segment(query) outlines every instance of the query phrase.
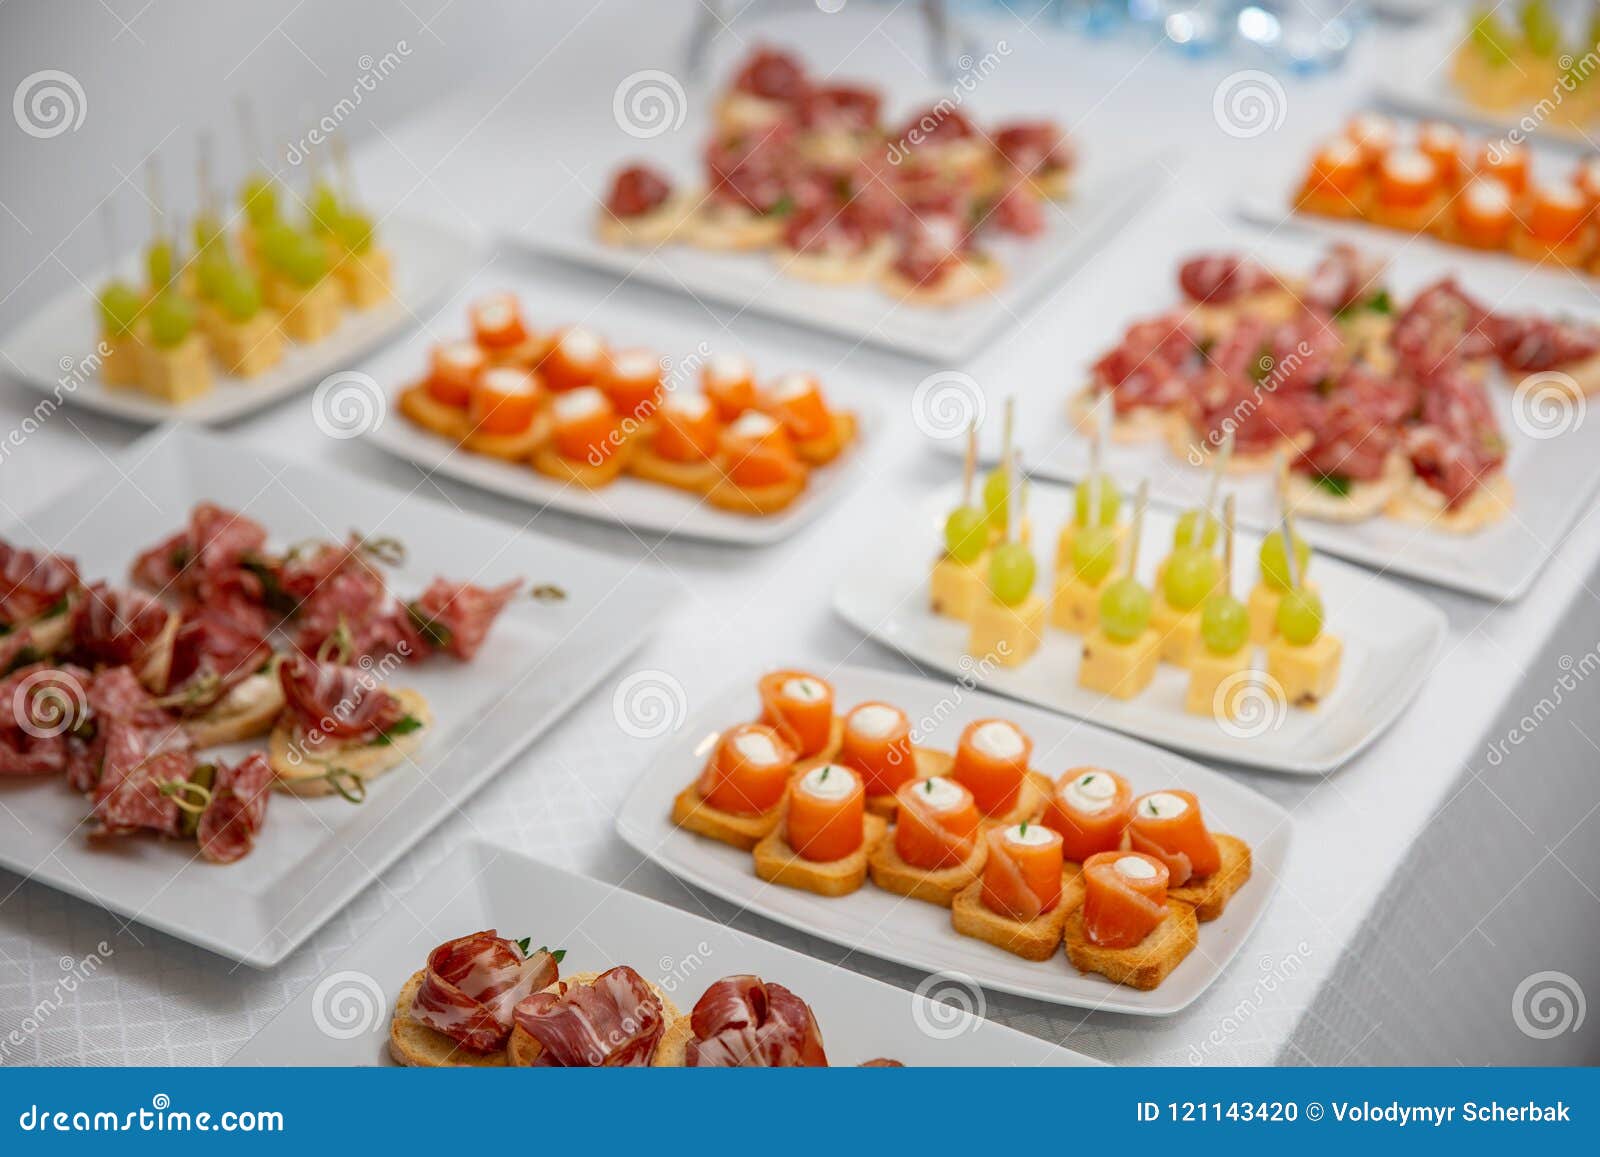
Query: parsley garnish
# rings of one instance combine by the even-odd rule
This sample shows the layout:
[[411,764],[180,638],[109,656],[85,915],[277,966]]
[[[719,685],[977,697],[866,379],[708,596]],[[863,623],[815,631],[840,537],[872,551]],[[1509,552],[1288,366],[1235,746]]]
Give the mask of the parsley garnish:
[[371,741],[371,745],[380,746],[391,745],[398,736],[409,734],[421,729],[423,725],[421,720],[408,714],[383,731]]
[[1338,497],[1347,497],[1352,486],[1348,478],[1340,475],[1323,473],[1319,473],[1314,477],[1315,484],[1319,487]]

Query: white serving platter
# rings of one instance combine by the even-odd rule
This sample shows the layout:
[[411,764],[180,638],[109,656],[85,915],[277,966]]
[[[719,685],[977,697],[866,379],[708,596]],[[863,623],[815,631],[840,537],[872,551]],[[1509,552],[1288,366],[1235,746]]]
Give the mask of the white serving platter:
[[914,721],[914,740],[921,745],[953,751],[963,726],[975,719],[998,716],[1014,721],[1034,742],[1035,767],[1054,778],[1071,767],[1090,764],[1117,770],[1140,792],[1176,786],[1195,791],[1211,829],[1236,835],[1252,845],[1255,873],[1218,920],[1201,926],[1199,945],[1158,988],[1147,993],[1120,987],[1096,975],[1077,973],[1062,952],[1046,962],[1028,961],[986,943],[954,933],[947,909],[878,890],[869,883],[847,897],[831,898],[763,882],[753,872],[750,854],[676,827],[671,820],[672,798],[698,776],[720,730],[759,715],[756,675],[727,690],[661,747],[618,814],[617,830],[628,843],[669,872],[731,902],[810,934],[916,968],[960,972],[989,989],[1082,1008],[1153,1016],[1175,1014],[1194,1000],[1221,974],[1265,910],[1281,876],[1291,836],[1291,819],[1282,808],[1225,776],[1186,759],[1098,727],[1001,700],[967,685],[852,667],[816,668],[816,673],[834,684],[839,711],[869,699],[898,704]]
[[[1505,471],[1515,491],[1510,516],[1474,534],[1460,535],[1382,517],[1350,525],[1301,519],[1298,527],[1313,547],[1379,570],[1497,601],[1515,601],[1527,592],[1600,486],[1600,425],[1589,402],[1563,409],[1534,391],[1518,401],[1513,386],[1495,375],[1489,397],[1509,449]],[[980,380],[1018,385],[1017,431],[1029,472],[1040,477],[1072,482],[1088,473],[1089,441],[1077,428],[1068,401],[1089,379],[1091,367],[1137,319],[1153,315],[1179,300],[1175,271],[1181,257],[1209,250],[1250,253],[1272,266],[1296,272],[1309,270],[1330,242],[1326,234],[1294,229],[1267,235],[1246,226],[1210,247],[1173,251],[1169,243],[1128,256],[1126,266],[1155,261],[1139,278],[1108,281],[1099,295],[1083,301],[1072,330],[1051,352],[1062,372],[1044,375],[1036,386],[1028,375],[974,371]],[[1537,274],[1506,275],[1447,250],[1406,249],[1392,260],[1388,279],[1403,300],[1448,274],[1458,274],[1463,288],[1493,309],[1595,317],[1596,311],[1577,297],[1555,300]],[[1195,505],[1204,494],[1208,471],[1175,454],[1164,440],[1108,445],[1105,466],[1128,492],[1148,477],[1153,500],[1178,507]],[[1236,495],[1239,524],[1265,530],[1277,525],[1278,503],[1275,483],[1270,471],[1229,475],[1228,488]],[[992,389],[980,445],[986,462],[998,458],[1000,448],[999,398]],[[955,457],[964,451],[964,438],[934,440],[936,448]]]
[[[363,311],[345,310],[338,330],[310,346],[287,343],[284,359],[270,370],[248,381],[217,372],[215,386],[209,393],[181,406],[169,404],[132,389],[107,386],[97,375],[98,309],[90,294],[77,287],[54,296],[0,341],[0,356],[15,379],[34,390],[73,404],[133,422],[153,424],[177,420],[211,426],[236,420],[305,389],[356,360],[379,343],[414,324],[430,303],[473,268],[476,248],[457,234],[413,218],[394,216],[381,222],[383,244],[390,250],[394,269],[394,295],[389,301]],[[93,288],[101,284],[112,272],[104,269],[85,281]]]
[[274,966],[505,765],[640,643],[667,604],[666,586],[648,570],[344,474],[264,455],[240,441],[168,426],[145,436],[77,488],[0,533],[18,544],[48,547],[77,558],[85,576],[124,581],[135,553],[181,527],[194,503],[207,499],[241,511],[265,524],[276,546],[311,538],[342,538],[352,530],[399,538],[408,552],[388,577],[397,592],[419,591],[438,574],[489,584],[517,578],[560,586],[567,598],[552,603],[520,597],[503,613],[480,654],[470,664],[438,659],[400,668],[391,678],[424,694],[435,713],[436,730],[411,761],[375,782],[359,807],[332,796],[311,799],[275,794],[256,848],[237,864],[215,865],[197,858],[191,846],[135,836],[94,847],[80,829],[88,804],[59,781],[0,779],[0,866],[227,957],[256,967]]
[[[748,516],[714,507],[697,495],[625,475],[602,489],[592,490],[544,475],[530,466],[469,452],[407,420],[399,411],[395,396],[424,376],[430,348],[440,340],[468,335],[468,303],[487,293],[505,289],[517,293],[535,328],[546,328],[581,321],[621,348],[651,347],[682,368],[682,389],[698,389],[698,365],[707,356],[699,334],[687,339],[682,327],[615,298],[603,303],[603,316],[583,317],[568,291],[512,269],[497,267],[473,279],[434,313],[421,330],[374,358],[364,371],[389,395],[388,413],[382,422],[366,432],[372,443],[428,472],[440,474],[529,504],[648,532],[742,545],[768,544],[786,538],[836,500],[859,469],[877,433],[876,409],[844,367],[815,369],[830,404],[856,412],[859,437],[835,462],[811,472],[805,491],[789,508],[771,516]],[[791,369],[806,369],[788,363],[782,347],[747,343],[746,352],[763,382]]]
[[[393,1064],[386,1045],[395,995],[436,944],[480,929],[493,928],[508,936],[566,948],[562,972],[596,971],[627,963],[656,985],[687,1015],[706,988],[725,975],[751,973],[789,988],[813,1007],[830,1062],[843,1067],[886,1056],[912,1066],[1085,1066],[1097,1063],[1068,1049],[1019,1032],[921,994],[909,992],[758,939],[725,926],[598,881],[574,875],[516,852],[476,841],[446,861],[281,1012],[230,1060],[236,1066],[368,1066]],[[951,992],[968,1002],[982,994]]]
[[[1163,663],[1149,689],[1126,702],[1078,686],[1081,637],[1050,628],[1036,655],[1011,669],[967,656],[968,628],[964,622],[936,615],[929,609],[928,574],[941,545],[944,517],[960,500],[959,487],[951,487],[930,499],[921,516],[887,529],[875,544],[875,553],[844,573],[835,589],[834,610],[871,638],[935,669],[977,680],[983,687],[1193,755],[1295,775],[1322,775],[1337,769],[1366,747],[1400,715],[1430,673],[1446,633],[1446,618],[1436,606],[1382,577],[1322,556],[1310,566],[1327,611],[1327,630],[1344,642],[1341,676],[1333,694],[1313,711],[1290,707],[1280,697],[1261,696],[1229,724],[1182,710],[1188,675],[1182,669]],[[1052,590],[1055,534],[1071,510],[1071,490],[1053,485],[1034,485],[1030,502],[1040,574],[1034,591],[1048,602]],[[1147,584],[1171,544],[1176,514],[1153,507],[1148,513],[1139,571]],[[1237,595],[1243,599],[1255,578],[1260,535],[1240,532],[1237,544]],[[1256,668],[1265,670],[1265,650],[1256,649]]]
[[966,359],[1002,329],[1024,316],[1032,299],[1047,290],[1104,244],[1168,183],[1170,165],[1160,157],[1090,163],[1078,179],[1073,197],[1049,208],[1047,233],[1027,241],[1001,240],[991,246],[1006,269],[1005,283],[991,296],[944,308],[902,304],[875,287],[818,285],[783,274],[770,254],[721,253],[676,243],[653,250],[605,245],[594,235],[595,203],[576,201],[511,234],[510,240],[524,248],[635,281],[722,303],[931,361],[954,362]]

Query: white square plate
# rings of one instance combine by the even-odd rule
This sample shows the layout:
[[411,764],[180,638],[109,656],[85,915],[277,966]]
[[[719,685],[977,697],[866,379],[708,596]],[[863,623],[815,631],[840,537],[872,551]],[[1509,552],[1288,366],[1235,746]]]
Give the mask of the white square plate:
[[386,1043],[395,995],[438,943],[480,929],[496,928],[502,935],[565,947],[564,974],[628,964],[659,986],[686,1015],[707,987],[722,976],[748,972],[788,987],[813,1007],[831,1063],[842,1066],[886,1056],[914,1066],[1085,1066],[1097,1063],[1080,1054],[861,975],[776,946],[695,915],[485,843],[474,843],[453,857],[395,906],[314,984],[308,987],[233,1057],[230,1064],[254,1066],[367,1066],[392,1064]]
[[[682,327],[616,298],[605,302],[605,319],[581,318],[569,291],[503,267],[474,278],[435,313],[419,332],[373,359],[364,370],[390,395],[388,414],[367,436],[379,447],[426,470],[541,507],[646,531],[735,544],[767,544],[787,538],[838,496],[861,464],[875,432],[876,411],[842,370],[816,369],[830,404],[854,411],[858,418],[858,439],[833,464],[812,471],[805,491],[788,509],[771,516],[748,516],[714,507],[697,495],[625,475],[603,489],[591,490],[541,474],[530,466],[467,451],[409,421],[399,410],[394,396],[425,376],[429,349],[438,341],[467,335],[469,302],[492,291],[511,290],[521,299],[536,329],[581,321],[620,348],[653,348],[685,370],[684,390],[698,389],[698,373],[691,368],[705,358],[697,339],[687,340]],[[742,351],[753,360],[760,381],[769,381],[791,369],[808,369],[786,364],[780,348],[752,344]]]
[[[1351,525],[1300,519],[1297,527],[1315,548],[1394,574],[1484,598],[1512,601],[1526,593],[1600,485],[1600,423],[1592,405],[1562,407],[1536,390],[1516,401],[1513,386],[1492,374],[1489,399],[1510,448],[1505,469],[1515,491],[1510,516],[1476,534],[1458,535],[1382,517]],[[1085,302],[1067,339],[1061,376],[1049,375],[1039,387],[1018,397],[1018,428],[1027,468],[1036,476],[1074,482],[1088,472],[1089,441],[1076,430],[1067,404],[1089,379],[1091,367],[1134,321],[1177,303],[1176,268],[1179,259],[1203,248],[1173,250],[1169,240],[1128,255],[1123,265],[1141,269],[1137,277],[1107,282],[1098,296]],[[1370,236],[1357,239],[1365,251],[1396,253],[1388,280],[1403,299],[1447,275],[1459,274],[1463,288],[1493,309],[1596,316],[1577,299],[1554,301],[1545,277],[1497,272],[1452,251],[1387,248]],[[1105,466],[1128,491],[1148,477],[1154,500],[1180,507],[1200,502],[1209,472],[1176,455],[1164,440],[1108,445]],[[1244,227],[1209,248],[1250,253],[1271,266],[1295,272],[1309,271],[1329,243],[1326,234],[1291,229],[1272,236]],[[1226,484],[1236,496],[1239,524],[1265,530],[1276,525],[1279,510],[1271,471],[1230,475]],[[999,457],[998,400],[992,395],[982,440],[985,460]],[[936,448],[955,457],[965,451],[963,438],[936,440]]]
[[0,781],[0,865],[222,955],[260,968],[277,964],[573,704],[644,638],[666,604],[666,586],[646,570],[345,475],[259,455],[235,440],[167,428],[133,444],[99,474],[27,518],[28,529],[0,529],[11,540],[76,556],[85,576],[124,581],[135,553],[183,525],[193,504],[210,499],[260,520],[278,545],[310,538],[343,538],[351,529],[397,537],[407,546],[407,559],[390,574],[395,590],[419,590],[438,574],[490,584],[516,578],[559,585],[568,596],[558,603],[519,598],[502,614],[481,653],[469,664],[442,660],[403,668],[396,678],[427,696],[436,716],[436,730],[412,761],[373,784],[363,805],[351,806],[337,796],[313,799],[277,794],[254,852],[233,865],[212,865],[178,844],[137,836],[94,848],[80,830],[87,804],[58,781]]
[[671,820],[673,797],[698,776],[720,730],[760,714],[754,676],[730,689],[683,727],[653,760],[619,813],[617,831],[636,849],[668,871],[731,902],[815,936],[913,967],[962,973],[986,988],[1082,1008],[1146,1015],[1169,1015],[1186,1007],[1214,981],[1248,937],[1281,879],[1291,834],[1291,819],[1282,808],[1216,772],[1138,741],[974,691],[971,687],[862,668],[840,667],[818,671],[834,685],[840,711],[868,699],[898,704],[917,723],[916,743],[951,751],[969,721],[994,715],[1012,720],[1033,739],[1036,766],[1053,778],[1072,766],[1094,764],[1124,773],[1138,793],[1177,786],[1196,792],[1212,829],[1236,835],[1252,845],[1255,872],[1217,921],[1201,925],[1199,945],[1156,990],[1143,993],[1073,969],[1062,951],[1048,961],[1032,962],[952,930],[949,910],[875,889],[870,882],[848,897],[830,898],[761,881],[754,873],[750,854],[676,827]]
[[509,239],[531,250],[627,278],[763,314],[932,361],[959,362],[974,354],[983,343],[1024,314],[1029,302],[1104,244],[1167,184],[1168,168],[1158,157],[1089,167],[1080,175],[1073,196],[1046,212],[1049,222],[1045,236],[1025,241],[1001,239],[991,246],[1007,271],[1004,284],[990,296],[951,307],[927,307],[900,303],[874,286],[833,286],[816,284],[782,274],[770,254],[723,253],[676,243],[653,250],[605,245],[594,235],[595,204],[575,204],[559,215],[557,225],[526,226]]
[[[340,327],[323,341],[304,346],[287,342],[284,359],[270,370],[248,381],[218,372],[212,391],[182,406],[168,404],[129,388],[108,387],[94,372],[98,329],[95,302],[82,289],[70,289],[45,302],[32,316],[0,340],[0,356],[10,364],[13,377],[40,393],[116,417],[146,424],[180,420],[213,426],[241,418],[313,385],[394,334],[410,326],[435,298],[469,271],[475,258],[475,247],[456,234],[417,220],[397,215],[382,222],[383,244],[391,251],[394,273],[394,297],[365,311],[345,310]],[[110,275],[102,270],[86,283],[96,287]]]
[[[1314,711],[1290,708],[1280,695],[1261,694],[1245,701],[1237,720],[1227,725],[1183,711],[1187,672],[1163,663],[1149,689],[1130,700],[1121,701],[1078,686],[1081,638],[1050,627],[1036,655],[1014,668],[980,664],[967,657],[968,626],[929,610],[928,581],[948,510],[960,502],[959,488],[952,487],[929,502],[922,518],[885,532],[875,544],[876,553],[845,573],[835,591],[835,611],[872,638],[934,668],[981,681],[984,687],[1191,754],[1292,774],[1318,775],[1337,769],[1373,741],[1403,711],[1430,672],[1447,628],[1440,609],[1383,578],[1325,557],[1313,559],[1310,572],[1324,599],[1328,630],[1345,644],[1340,677],[1335,692]],[[1034,485],[1030,501],[1040,571],[1034,592],[1049,602],[1056,531],[1071,512],[1071,490],[1057,486]],[[1154,507],[1147,513],[1139,576],[1148,584],[1172,537],[1176,516]],[[1236,545],[1236,592],[1241,599],[1254,579],[1260,537],[1241,532]],[[1264,651],[1256,649],[1257,668],[1265,669]]]

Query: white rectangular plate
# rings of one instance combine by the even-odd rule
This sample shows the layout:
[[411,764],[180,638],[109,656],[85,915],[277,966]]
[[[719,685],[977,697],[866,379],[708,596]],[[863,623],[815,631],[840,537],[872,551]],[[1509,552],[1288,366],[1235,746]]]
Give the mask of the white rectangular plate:
[[1070,1050],[971,1015],[964,1017],[923,997],[777,946],[695,915],[485,843],[474,843],[444,863],[279,1014],[233,1057],[230,1064],[254,1066],[367,1066],[392,1064],[386,1044],[394,997],[435,945],[479,929],[494,928],[504,935],[567,948],[561,969],[567,974],[628,964],[659,986],[686,1015],[705,988],[722,976],[749,972],[788,987],[813,1007],[831,1063],[843,1066],[885,1056],[913,1066],[1083,1066],[1097,1063]]
[[654,250],[605,245],[594,234],[595,204],[583,203],[564,208],[555,224],[541,223],[513,234],[510,239],[532,250],[633,280],[723,303],[932,361],[964,361],[992,336],[1023,315],[1029,302],[1111,238],[1165,185],[1169,172],[1161,159],[1148,159],[1090,168],[1081,175],[1071,198],[1048,209],[1049,226],[1045,236],[1025,241],[1002,240],[991,246],[1007,271],[1004,284],[990,296],[954,306],[933,308],[899,303],[874,286],[817,285],[781,273],[770,254],[721,253],[676,243]]
[[1276,888],[1288,851],[1292,821],[1282,808],[1215,771],[1132,739],[1026,707],[1011,704],[965,686],[862,668],[836,667],[817,671],[834,685],[840,711],[868,699],[899,705],[915,721],[916,743],[951,751],[968,721],[996,716],[1012,720],[1034,741],[1035,767],[1054,778],[1075,765],[1101,765],[1125,775],[1138,793],[1177,786],[1195,791],[1212,829],[1236,835],[1252,846],[1255,872],[1217,921],[1201,925],[1199,945],[1156,991],[1140,992],[1073,969],[1062,952],[1046,962],[1028,961],[986,943],[954,933],[946,909],[865,886],[847,897],[830,898],[765,882],[754,875],[750,854],[676,827],[670,819],[673,797],[698,776],[719,730],[759,715],[755,675],[731,688],[674,735],[654,759],[618,815],[618,832],[635,848],[668,871],[727,900],[812,935],[916,968],[963,974],[986,988],[1083,1008],[1146,1015],[1169,1015],[1186,1007],[1216,979],[1248,937]]
[[[311,346],[286,343],[285,357],[277,366],[253,379],[239,379],[217,372],[215,387],[205,395],[181,406],[170,405],[133,389],[110,387],[98,378],[92,354],[97,344],[98,325],[94,300],[79,288],[67,290],[46,302],[31,317],[0,340],[0,358],[6,359],[18,381],[39,392],[126,420],[149,424],[179,420],[212,426],[238,419],[309,387],[411,324],[433,299],[468,272],[474,259],[474,247],[457,235],[420,221],[398,216],[382,221],[383,244],[391,251],[394,273],[394,297],[365,311],[345,310],[338,330]],[[98,287],[111,273],[103,270],[87,282]]]
[[195,502],[210,499],[260,520],[279,545],[310,538],[342,538],[352,529],[400,538],[408,556],[389,576],[396,591],[419,590],[439,574],[490,584],[514,578],[559,585],[568,596],[558,603],[519,598],[503,613],[483,650],[470,664],[439,660],[401,669],[393,678],[427,696],[437,728],[412,761],[373,784],[364,803],[353,807],[336,796],[313,799],[275,794],[255,851],[234,865],[211,865],[177,843],[134,837],[93,848],[80,829],[87,805],[59,781],[0,781],[0,865],[237,961],[260,967],[274,966],[502,767],[638,644],[666,605],[665,585],[645,570],[346,475],[263,456],[235,440],[165,428],[130,446],[99,474],[2,535],[21,543],[46,546],[78,558],[84,574],[123,582],[135,553],[181,526]]
[[[467,335],[469,302],[489,292],[508,289],[518,294],[536,329],[581,321],[621,348],[652,347],[685,369],[684,390],[699,388],[693,360],[704,356],[681,328],[614,298],[606,302],[604,319],[578,317],[570,292],[508,269],[497,268],[474,279],[434,314],[421,331],[373,359],[366,371],[390,397],[387,416],[367,435],[379,447],[426,470],[541,507],[652,532],[734,544],[757,545],[783,540],[816,515],[843,491],[864,459],[868,442],[875,436],[876,414],[864,391],[845,384],[846,370],[813,367],[831,404],[857,413],[858,439],[834,462],[812,472],[805,491],[788,509],[771,516],[748,516],[714,507],[699,496],[625,475],[603,489],[591,490],[541,474],[530,465],[509,462],[464,450],[411,422],[399,412],[394,396],[424,376],[431,345],[446,338]],[[746,348],[763,382],[791,369],[779,347]]]
[[[1037,654],[1014,669],[967,660],[967,624],[931,612],[927,584],[947,512],[961,500],[954,486],[927,503],[923,516],[887,530],[874,542],[874,554],[844,574],[835,592],[835,611],[871,637],[928,666],[980,680],[984,687],[1196,755],[1292,774],[1322,774],[1340,767],[1376,738],[1405,708],[1431,669],[1447,628],[1444,614],[1427,601],[1378,576],[1327,558],[1314,559],[1311,570],[1327,609],[1327,629],[1345,643],[1341,674],[1335,693],[1314,711],[1289,708],[1279,697],[1254,697],[1229,725],[1182,710],[1188,673],[1163,663],[1149,690],[1124,702],[1078,686],[1081,638],[1051,627]],[[1049,602],[1056,533],[1071,509],[1070,489],[1035,485],[1030,503],[1040,567],[1035,592]],[[1172,538],[1176,517],[1153,507],[1148,513],[1139,573],[1147,584]],[[1254,579],[1259,536],[1241,533],[1236,548],[1239,598]],[[1257,666],[1264,669],[1264,652],[1257,650]]]
[[[1600,424],[1586,407],[1561,406],[1533,391],[1517,403],[1513,385],[1494,375],[1489,396],[1510,451],[1505,469],[1515,491],[1510,516],[1473,535],[1458,535],[1382,517],[1351,525],[1300,519],[1298,528],[1315,548],[1391,573],[1494,600],[1515,600],[1527,592],[1600,485]],[[1021,384],[1017,427],[1028,470],[1037,476],[1072,482],[1088,473],[1089,443],[1074,427],[1068,401],[1089,379],[1091,365],[1137,320],[1177,302],[1176,263],[1189,250],[1172,251],[1169,243],[1130,256],[1129,264],[1158,259],[1160,264],[1126,281],[1108,283],[1099,297],[1085,303],[1066,342],[1065,373],[1045,375],[1036,387],[1020,376],[1003,379]],[[1503,276],[1461,260],[1452,252],[1407,251],[1391,264],[1389,280],[1403,299],[1450,273],[1460,273],[1462,287],[1492,308],[1596,316],[1591,302],[1555,301],[1533,277]],[[1162,440],[1107,446],[1106,467],[1126,490],[1148,477],[1154,500],[1180,507],[1196,505],[1204,494],[1208,472],[1180,457]],[[1242,228],[1239,239],[1220,242],[1215,249],[1252,253],[1270,265],[1296,272],[1311,269],[1328,240],[1300,230],[1270,236]],[[1278,505],[1271,472],[1229,475],[1226,486],[1236,495],[1240,524],[1264,530],[1276,525]],[[998,398],[991,397],[981,444],[986,461],[999,457]],[[964,438],[952,437],[933,443],[952,456],[964,453]]]

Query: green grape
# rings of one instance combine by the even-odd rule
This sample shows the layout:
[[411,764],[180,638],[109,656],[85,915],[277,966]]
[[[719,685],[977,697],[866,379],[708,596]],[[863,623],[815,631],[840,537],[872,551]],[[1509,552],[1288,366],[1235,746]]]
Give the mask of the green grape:
[[240,191],[240,203],[252,226],[259,229],[278,221],[279,215],[277,190],[271,178],[263,173],[258,173],[247,180]]
[[1522,8],[1520,22],[1527,45],[1538,56],[1555,56],[1561,47],[1562,30],[1560,23],[1553,14],[1545,0],[1526,0]]
[[251,272],[243,267],[233,266],[228,269],[218,287],[216,298],[218,304],[233,322],[246,322],[255,317],[262,305],[262,297],[259,282]]
[[1085,583],[1094,586],[1103,581],[1115,565],[1118,551],[1118,538],[1114,526],[1081,527],[1074,536],[1071,551],[1071,563],[1074,573]]
[[342,211],[336,191],[324,181],[319,181],[314,184],[308,199],[308,225],[314,232],[327,233],[334,232],[342,216]]
[[[1282,532],[1274,532],[1263,540],[1259,553],[1259,557],[1262,580],[1273,590],[1288,590],[1292,583],[1288,572]],[[1297,535],[1295,539],[1296,572],[1303,580],[1311,555],[1309,546]]]
[[321,242],[315,237],[297,233],[293,235],[293,242],[285,256],[283,271],[293,282],[302,287],[310,287],[327,274],[329,266],[326,250]]
[[97,299],[102,327],[106,334],[112,337],[120,337],[129,331],[136,321],[143,306],[143,300],[137,290],[122,280],[113,280],[104,286]]
[[1002,467],[998,467],[986,476],[982,488],[982,501],[987,523],[990,528],[996,530],[1003,529],[1007,524],[1009,505],[1010,480],[1008,471]]
[[1279,634],[1289,643],[1296,646],[1308,645],[1315,640],[1321,631],[1324,620],[1322,603],[1315,591],[1303,586],[1285,592],[1278,609],[1276,623]]
[[1209,550],[1215,547],[1220,529],[1218,521],[1214,516],[1204,515],[1204,529],[1199,542],[1195,542],[1196,530],[1201,523],[1202,512],[1198,510],[1188,510],[1180,518],[1174,531],[1174,548],[1181,548],[1197,545]]
[[1212,596],[1206,601],[1201,617],[1201,637],[1208,651],[1219,656],[1233,655],[1243,648],[1249,639],[1250,629],[1249,613],[1244,604],[1229,594],[1223,593]]
[[974,506],[964,505],[953,510],[946,520],[944,531],[947,553],[953,558],[964,563],[971,563],[981,555],[988,541],[987,528],[983,513]]
[[291,259],[291,254],[296,244],[297,236],[292,228],[285,223],[274,221],[262,226],[258,236],[258,251],[263,261],[275,270],[284,270]]
[[184,341],[193,330],[195,323],[195,313],[192,305],[179,294],[168,292],[160,295],[150,306],[148,311],[151,338],[155,345],[162,348],[172,348]]
[[174,277],[176,262],[175,246],[169,241],[162,239],[153,241],[146,250],[146,267],[148,280],[152,291],[159,293],[169,285]]
[[216,299],[223,283],[235,267],[226,250],[219,246],[212,246],[202,251],[196,264],[196,287],[199,295],[203,300],[212,301]]
[[354,211],[340,215],[335,226],[335,235],[347,252],[358,255],[367,253],[371,248],[375,234],[375,227],[370,216]]
[[1163,594],[1170,605],[1182,611],[1188,611],[1200,605],[1214,590],[1218,581],[1220,569],[1215,554],[1203,548],[1191,546],[1175,549],[1167,560],[1162,579]]
[[[1120,510],[1121,496],[1110,478],[1102,473],[1098,478],[1099,500],[1099,526],[1115,526]],[[1074,519],[1077,526],[1084,527],[1090,525],[1090,502],[1091,480],[1085,480],[1076,487],[1074,497]]]
[[1020,605],[1028,596],[1034,586],[1036,566],[1032,553],[1023,544],[1011,542],[998,545],[991,556],[988,581],[991,591],[997,600],[1008,606]]
[[193,237],[197,254],[206,254],[223,236],[223,227],[220,221],[214,214],[202,213],[193,222]]
[[1098,610],[1102,629],[1108,637],[1118,642],[1129,643],[1138,639],[1149,626],[1152,600],[1150,591],[1130,576],[1125,576],[1110,583],[1101,594]]

